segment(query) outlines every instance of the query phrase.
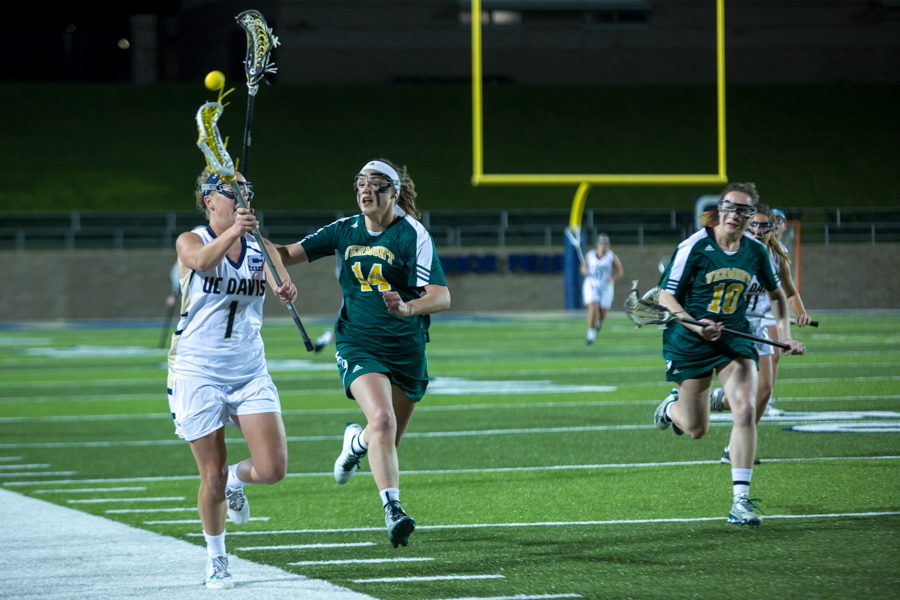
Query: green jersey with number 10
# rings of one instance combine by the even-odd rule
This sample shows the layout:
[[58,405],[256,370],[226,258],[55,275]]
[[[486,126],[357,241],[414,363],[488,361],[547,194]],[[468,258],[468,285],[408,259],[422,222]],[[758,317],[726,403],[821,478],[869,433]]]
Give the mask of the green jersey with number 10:
[[342,260],[339,279],[343,294],[343,302],[336,326],[336,339],[388,351],[412,352],[423,349],[428,337],[429,316],[401,317],[388,312],[382,294],[387,291],[396,291],[404,302],[422,297],[425,285],[446,285],[444,274],[431,237],[422,224],[408,214],[398,218],[382,233],[367,232],[364,215],[360,215],[337,220],[300,241],[310,261],[333,256],[336,250]]
[[[722,323],[729,328],[750,333],[745,314],[747,303],[746,295],[754,275],[766,290],[773,291],[779,287],[780,281],[774,271],[766,247],[748,234],[742,236],[738,251],[728,254],[720,248],[711,229],[703,228],[679,245],[668,268],[661,279],[660,286],[677,298],[687,313],[697,320],[706,319]],[[677,327],[677,333],[690,336],[694,334]]]

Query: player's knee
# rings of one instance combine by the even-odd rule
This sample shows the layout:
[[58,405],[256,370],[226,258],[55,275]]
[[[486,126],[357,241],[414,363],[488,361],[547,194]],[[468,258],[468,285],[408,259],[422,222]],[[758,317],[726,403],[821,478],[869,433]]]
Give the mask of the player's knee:
[[228,469],[227,464],[219,465],[214,465],[210,464],[205,466],[201,474],[201,480],[210,490],[217,493],[219,492],[223,493],[227,482],[228,474]]
[[393,411],[385,410],[380,410],[368,420],[367,429],[370,435],[374,434],[376,436],[383,439],[392,440],[395,438],[397,427],[396,418]]
[[262,481],[260,482],[267,485],[271,485],[280,482],[286,476],[287,468],[287,461],[276,460],[270,464],[266,465],[261,468],[260,465],[253,465],[256,471],[258,476]]
[[700,439],[705,436],[708,431],[708,424],[699,424],[684,430],[687,435],[693,439]]
[[756,409],[750,402],[745,402],[736,407],[732,407],[732,416],[735,426],[742,427],[752,426],[756,421]]

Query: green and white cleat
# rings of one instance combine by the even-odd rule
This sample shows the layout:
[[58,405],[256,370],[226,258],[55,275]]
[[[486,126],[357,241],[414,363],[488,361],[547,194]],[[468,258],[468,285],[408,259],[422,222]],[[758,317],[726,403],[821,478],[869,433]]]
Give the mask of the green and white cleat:
[[217,557],[212,557],[208,559],[207,568],[207,576],[205,584],[207,588],[214,589],[230,589],[234,587],[234,581],[228,569],[228,560],[226,556],[221,556]]
[[749,525],[752,527],[759,527],[762,522],[762,517],[753,511],[761,509],[753,503],[761,500],[758,499],[749,499],[747,493],[733,496],[733,503],[727,519],[727,523],[742,525]]
[[674,432],[678,435],[682,435],[683,431],[666,416],[666,412],[668,405],[678,400],[678,392],[677,388],[673,388],[669,394],[657,408],[654,415],[654,422],[657,428],[661,430],[664,430],[672,426]]
[[345,484],[350,480],[358,468],[360,460],[365,454],[359,455],[355,453],[352,448],[352,441],[354,436],[363,431],[362,427],[355,423],[348,423],[344,429],[342,451],[334,464],[334,475],[335,481],[339,484]]

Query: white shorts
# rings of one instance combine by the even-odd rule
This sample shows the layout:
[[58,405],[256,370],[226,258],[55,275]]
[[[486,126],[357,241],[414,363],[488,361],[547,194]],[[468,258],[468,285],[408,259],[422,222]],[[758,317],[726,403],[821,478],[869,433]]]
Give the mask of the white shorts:
[[[774,346],[757,342],[754,343],[759,356],[763,356],[774,355]],[[772,339],[768,332],[767,326],[762,325],[754,332],[754,336],[770,340]]]
[[614,289],[612,285],[598,286],[592,284],[591,278],[585,278],[582,291],[583,295],[583,301],[585,306],[592,303],[597,302],[602,309],[609,309],[613,301],[614,295]]
[[280,401],[277,390],[270,376],[266,373],[243,383],[230,385],[183,379],[175,376],[168,396],[170,409],[175,423],[176,434],[186,440],[191,441],[204,437],[226,425],[236,426],[231,415],[245,415],[267,413],[281,413]]

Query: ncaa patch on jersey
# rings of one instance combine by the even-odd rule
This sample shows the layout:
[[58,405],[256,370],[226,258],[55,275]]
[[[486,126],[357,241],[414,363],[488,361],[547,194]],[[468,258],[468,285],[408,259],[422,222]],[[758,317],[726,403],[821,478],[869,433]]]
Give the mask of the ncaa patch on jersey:
[[248,268],[252,271],[259,271],[263,270],[263,266],[265,261],[263,255],[250,254],[247,258],[248,264]]

